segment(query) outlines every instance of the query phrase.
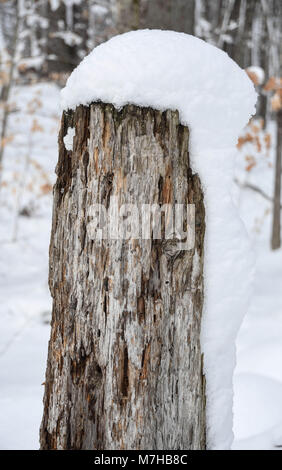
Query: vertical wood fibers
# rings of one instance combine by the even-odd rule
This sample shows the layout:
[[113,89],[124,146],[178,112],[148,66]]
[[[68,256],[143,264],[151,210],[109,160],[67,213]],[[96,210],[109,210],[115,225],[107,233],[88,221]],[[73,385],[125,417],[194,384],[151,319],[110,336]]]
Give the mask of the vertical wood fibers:
[[[59,157],[54,195],[53,221],[51,238],[49,283],[53,301],[52,327],[49,348],[44,401],[44,414],[41,427],[41,449],[205,449],[205,390],[200,343],[200,333],[203,302],[203,251],[205,226],[203,196],[199,179],[190,169],[188,152],[189,130],[179,123],[178,112],[161,111],[129,105],[118,111],[111,104],[95,103],[87,107],[79,106],[75,111],[63,114],[59,142]],[[194,203],[196,208],[196,241],[194,249],[172,255],[168,240],[102,240],[100,244],[89,236],[87,225],[89,221],[88,208],[94,203],[101,203],[108,207],[111,196],[117,196],[120,205],[126,203],[139,204]],[[63,140],[69,126],[76,129],[73,151],[66,151]]]

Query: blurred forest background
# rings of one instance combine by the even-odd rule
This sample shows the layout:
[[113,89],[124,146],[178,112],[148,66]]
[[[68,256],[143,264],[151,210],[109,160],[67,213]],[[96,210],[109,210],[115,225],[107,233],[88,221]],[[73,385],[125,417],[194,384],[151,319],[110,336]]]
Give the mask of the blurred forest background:
[[244,69],[254,83],[259,96],[256,115],[249,123],[238,140],[233,194],[257,255],[257,272],[255,282],[254,300],[242,326],[237,345],[238,363],[234,379],[235,391],[234,416],[235,448],[274,448],[282,445],[282,373],[280,364],[282,357],[282,316],[281,193],[282,107],[281,35],[282,13],[282,0],[19,0],[0,0],[0,320],[1,335],[0,340],[0,448],[38,448],[38,430],[42,412],[42,394],[51,310],[51,303],[48,287],[48,248],[51,223],[52,191],[57,154],[57,135],[60,117],[59,92],[71,72],[92,49],[114,35],[135,29],[152,28],[168,29],[192,34],[224,50]]

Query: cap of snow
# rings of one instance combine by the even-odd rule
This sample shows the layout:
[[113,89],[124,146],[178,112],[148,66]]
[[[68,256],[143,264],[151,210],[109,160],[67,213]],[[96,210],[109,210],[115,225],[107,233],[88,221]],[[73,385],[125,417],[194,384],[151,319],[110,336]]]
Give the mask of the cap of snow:
[[72,73],[61,93],[62,105],[64,109],[73,108],[80,104],[86,105],[97,100],[112,104],[119,108],[128,103],[144,106],[148,106],[161,110],[170,109],[179,111],[181,122],[189,126],[191,133],[191,145],[194,150],[200,150],[204,147],[211,148],[225,147],[235,144],[240,131],[247,122],[251,114],[255,112],[256,93],[252,83],[245,72],[223,51],[193,36],[172,31],[150,30],[139,30],[116,36],[95,48],[79,65]]

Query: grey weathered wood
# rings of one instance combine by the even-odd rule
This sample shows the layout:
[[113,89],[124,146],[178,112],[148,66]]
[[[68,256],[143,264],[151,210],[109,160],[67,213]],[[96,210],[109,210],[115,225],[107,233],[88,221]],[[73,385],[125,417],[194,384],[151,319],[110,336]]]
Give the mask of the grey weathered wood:
[[[200,334],[203,299],[203,248],[205,227],[203,198],[199,178],[190,169],[188,152],[189,130],[179,123],[178,112],[164,112],[128,105],[118,112],[113,106],[97,103],[87,107],[80,106],[73,112],[63,114],[59,142],[58,178],[54,190],[53,222],[50,249],[49,285],[53,299],[52,331],[49,346],[41,437],[41,449],[205,449],[205,390],[200,343]],[[194,249],[172,257],[167,241],[160,240],[126,241],[103,240],[101,246],[89,238],[87,227],[87,208],[98,202],[108,205],[110,196],[116,195],[121,203],[194,203],[196,207],[196,241]],[[62,140],[69,126],[76,126],[73,151],[66,151]]]

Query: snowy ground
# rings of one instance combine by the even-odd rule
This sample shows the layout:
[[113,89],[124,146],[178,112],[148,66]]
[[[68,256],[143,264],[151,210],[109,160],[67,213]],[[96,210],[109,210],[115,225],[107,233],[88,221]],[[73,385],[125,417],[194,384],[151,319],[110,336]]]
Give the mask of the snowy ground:
[[[241,327],[237,341],[237,365],[234,377],[234,388],[235,392],[234,407],[234,425],[235,441],[233,445],[234,449],[277,449],[282,446],[282,370],[281,366],[282,352],[282,268],[282,250],[271,252],[270,247],[271,219],[271,204],[262,195],[247,188],[237,193],[239,209],[253,243],[253,247],[256,255],[256,272],[253,299],[247,314]],[[254,137],[253,142],[246,143],[238,153],[238,159],[236,169],[236,176],[241,183],[254,185],[262,189],[266,195],[271,196],[273,191],[273,145],[268,149],[269,136],[274,145],[275,127],[271,124],[265,133],[257,131],[256,127],[247,131]]]
[[[54,181],[54,170],[57,158],[57,134],[59,114],[58,104],[59,92],[54,85],[43,84],[15,90],[12,99],[15,105],[15,111],[11,116],[9,131],[12,140],[7,144],[5,156],[5,168],[0,195],[0,330],[0,449],[38,449],[38,430],[42,413],[42,396],[49,332],[51,304],[47,283],[48,259],[48,249],[51,219],[51,198],[50,186]],[[274,253],[269,250],[270,226],[270,203],[259,194],[249,189],[236,190],[236,200],[257,254],[257,268],[254,297],[238,338],[238,363],[234,378],[235,393],[234,414],[235,449],[270,449],[282,444],[282,369],[280,365],[282,356],[282,295],[281,291],[282,273],[282,249]],[[236,175],[240,182],[255,184],[271,196],[273,179],[272,154],[267,149],[267,138],[259,153],[257,138],[252,142],[245,144],[239,152]],[[263,134],[256,132],[263,143]],[[19,210],[22,215],[15,217]]]
[[255,296],[240,331],[237,343],[237,366],[234,378],[235,393],[234,408],[234,430],[236,439],[233,446],[234,449],[271,449],[282,445],[282,370],[281,366],[282,350],[282,296],[281,292],[282,278],[281,268],[282,264],[282,251],[271,253],[265,243],[260,243],[257,247],[258,256],[257,261],[257,270],[255,282]]
[[[0,449],[38,449],[38,433],[42,412],[42,399],[51,312],[51,301],[47,284],[48,264],[48,249],[50,234],[52,195],[50,189],[54,179],[54,172],[57,156],[57,135],[59,111],[59,90],[54,85],[42,84],[27,88],[16,89],[11,99],[16,111],[11,114],[8,136],[12,139],[5,149],[4,172],[0,197],[0,246],[0,332]],[[15,216],[19,212],[23,212],[20,217]]]

